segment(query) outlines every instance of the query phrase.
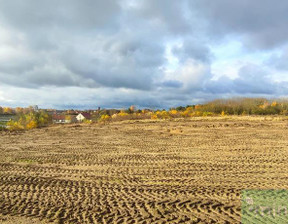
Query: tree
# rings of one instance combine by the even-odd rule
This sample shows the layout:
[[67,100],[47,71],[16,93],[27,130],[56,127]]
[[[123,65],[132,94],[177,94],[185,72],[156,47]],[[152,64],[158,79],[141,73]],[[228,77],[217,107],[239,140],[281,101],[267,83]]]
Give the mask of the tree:
[[110,121],[111,120],[111,116],[107,115],[108,114],[105,114],[101,115],[100,121],[105,121],[103,122]]
[[12,108],[8,107],[4,107],[3,109],[3,113],[6,114],[13,114],[13,112]]
[[131,112],[135,112],[136,108],[135,105],[131,105],[129,109],[130,109]]
[[180,111],[184,111],[186,108],[182,106],[179,106],[175,108],[177,109],[175,110]]
[[29,129],[47,126],[52,123],[52,117],[45,112],[43,111],[39,111],[41,112],[33,112],[26,114],[19,114],[17,119],[15,120],[10,120],[7,124],[10,130],[14,130]]
[[72,116],[70,115],[65,115],[65,120],[69,122],[70,124],[72,121]]
[[16,107],[15,109],[15,113],[18,114],[19,114],[23,113],[24,109],[20,107]]

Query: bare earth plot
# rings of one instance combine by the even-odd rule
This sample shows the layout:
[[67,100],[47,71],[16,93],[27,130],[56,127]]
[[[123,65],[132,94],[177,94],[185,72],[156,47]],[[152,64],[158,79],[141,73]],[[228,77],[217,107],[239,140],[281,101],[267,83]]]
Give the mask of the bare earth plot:
[[0,132],[0,223],[45,223],[49,221],[57,223],[240,223],[241,204],[240,199],[241,189],[286,189],[288,185],[288,130],[287,121],[258,118],[214,118],[210,119],[196,119],[184,121],[135,121],[106,124],[59,126],[17,133]]

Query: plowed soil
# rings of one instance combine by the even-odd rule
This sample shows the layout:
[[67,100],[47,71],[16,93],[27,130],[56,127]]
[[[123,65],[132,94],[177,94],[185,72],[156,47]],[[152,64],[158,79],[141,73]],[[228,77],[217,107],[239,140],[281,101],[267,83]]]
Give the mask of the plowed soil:
[[0,132],[0,223],[45,223],[49,222],[60,223],[150,223],[241,223],[241,204],[240,197],[242,189],[288,189],[288,122],[284,120],[239,118],[239,119],[230,118],[224,119],[213,118],[211,119],[201,119],[166,121],[133,121],[104,124],[58,126],[21,132]]

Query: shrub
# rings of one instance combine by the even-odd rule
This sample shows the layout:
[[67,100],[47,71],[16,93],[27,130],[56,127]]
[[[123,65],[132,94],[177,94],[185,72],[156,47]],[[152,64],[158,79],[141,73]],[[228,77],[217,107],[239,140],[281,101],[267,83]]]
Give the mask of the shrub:
[[157,115],[154,113],[151,114],[151,119],[156,120],[154,119],[158,119]]
[[153,115],[152,113],[151,118],[153,117],[153,119],[167,119],[171,118],[170,114],[166,111],[164,110],[162,111],[156,111]]
[[190,114],[191,117],[196,117],[203,116],[203,112],[201,111],[196,111]]
[[102,116],[101,114],[100,121],[105,121],[103,122],[110,121],[111,120],[111,116],[107,115],[108,114],[103,114]]
[[92,120],[85,119],[81,122],[87,124],[91,124],[92,122]]
[[116,115],[122,117],[127,117],[131,115],[132,114],[127,113],[123,111],[122,111]]
[[203,115],[201,116],[213,116],[215,114],[211,112],[203,112]]
[[151,119],[165,119],[170,118],[170,116],[168,112],[164,110],[162,111],[157,111],[151,114]]
[[169,111],[170,116],[175,118],[176,117],[180,116],[179,115],[179,112],[177,110],[173,109]]

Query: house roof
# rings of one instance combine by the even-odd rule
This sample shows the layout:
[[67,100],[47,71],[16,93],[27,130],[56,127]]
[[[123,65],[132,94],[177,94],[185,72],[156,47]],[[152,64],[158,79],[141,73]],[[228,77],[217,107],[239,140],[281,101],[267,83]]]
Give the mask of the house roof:
[[82,114],[86,119],[91,119],[91,114],[86,112],[82,112],[78,114]]
[[65,115],[57,114],[53,114],[52,117],[53,120],[65,120]]

